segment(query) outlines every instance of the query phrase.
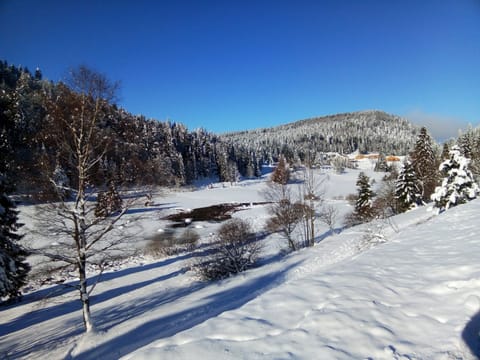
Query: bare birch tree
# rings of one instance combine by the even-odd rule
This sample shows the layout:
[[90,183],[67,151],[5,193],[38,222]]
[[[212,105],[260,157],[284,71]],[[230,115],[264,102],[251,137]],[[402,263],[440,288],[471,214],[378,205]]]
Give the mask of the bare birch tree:
[[331,234],[336,234],[335,227],[338,220],[338,208],[333,205],[325,205],[321,208],[319,216],[319,220],[329,227],[329,230]]
[[304,214],[303,215],[303,221],[305,244],[307,246],[314,246],[315,240],[315,225],[317,218],[317,214],[316,210],[317,206],[322,204],[325,192],[323,186],[325,179],[318,176],[314,171],[310,162],[306,160],[306,167],[303,172],[303,182],[300,188],[301,198],[303,205]]
[[[107,263],[120,254],[119,244],[126,239],[122,234],[113,234],[119,230],[118,223],[128,208],[128,204],[116,212],[95,216],[94,190],[91,181],[96,166],[104,158],[108,144],[108,139],[100,135],[99,126],[107,117],[107,106],[112,100],[118,85],[110,83],[103,75],[82,66],[70,72],[69,86],[59,85],[58,90],[55,94],[47,97],[45,101],[48,109],[47,130],[43,136],[46,142],[55,143],[60,152],[55,155],[56,161],[67,162],[74,171],[70,176],[70,188],[66,192],[64,183],[60,183],[53,173],[46,174],[56,194],[56,201],[41,207],[38,217],[41,235],[55,237],[54,245],[34,251],[54,262],[56,269],[65,268],[74,269],[80,279],[77,287],[82,305],[84,326],[86,333],[95,330],[90,311],[90,295],[97,283],[88,284],[87,269],[93,267],[101,272]],[[67,197],[65,193],[72,194],[73,199]]]

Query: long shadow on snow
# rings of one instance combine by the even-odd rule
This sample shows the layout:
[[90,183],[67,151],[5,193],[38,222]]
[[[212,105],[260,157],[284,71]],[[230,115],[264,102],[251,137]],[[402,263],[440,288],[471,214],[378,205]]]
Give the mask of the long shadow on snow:
[[[52,318],[64,315],[81,309],[81,302],[76,298],[69,301],[58,304],[50,307],[49,306],[26,313],[8,323],[4,324],[0,327],[0,336],[13,332],[21,330],[33,325],[46,321]],[[94,310],[95,305],[126,293],[132,291],[136,290],[153,283],[165,280],[184,273],[186,269],[182,269],[172,273],[142,282],[118,288],[111,289],[97,295],[92,295],[91,305]],[[132,274],[154,269],[169,265],[174,262],[202,255],[198,253],[193,254],[189,253],[177,257],[146,265],[129,268],[101,275],[101,281],[106,281],[118,278]],[[73,287],[79,282],[71,282],[68,287],[64,285],[59,285],[54,287],[57,291],[52,290],[52,288],[40,290],[25,296],[21,303],[11,305],[11,307],[42,300],[53,301],[49,299],[54,292],[54,296],[64,295],[77,289]],[[89,279],[89,283],[94,283],[99,276],[95,276]]]
[[[64,326],[70,329],[65,332],[43,332],[40,336],[36,337],[34,342],[28,344],[23,348],[17,344],[8,345],[4,343],[5,351],[12,359],[28,355],[34,348],[47,348],[54,344],[60,343],[73,336],[80,335],[83,331],[83,326],[80,313],[81,307],[80,301],[75,299],[52,307],[36,310],[26,314],[12,322],[1,327],[5,330],[5,334],[2,334],[3,330],[0,330],[0,336],[12,332],[21,330],[33,325],[41,323],[50,319],[55,318],[74,311],[79,311],[77,318],[67,321]],[[91,298],[95,305],[96,304],[136,290],[151,284],[169,279],[186,271],[182,269],[167,275],[163,275],[156,278],[107,291]],[[111,319],[104,319],[103,316],[109,316],[110,311],[102,311],[96,312],[94,305],[92,308],[92,314],[95,325],[100,330],[106,330],[107,326],[111,326],[135,316],[136,311],[132,312],[129,310],[137,308],[137,302],[132,307],[131,303],[116,314],[117,318],[113,315]],[[163,303],[176,300],[196,290],[199,286],[186,288],[182,288],[177,291],[168,292],[162,297]]]
[[[188,253],[184,253],[180,255],[148,264],[131,267],[116,271],[106,272],[101,275],[95,275],[88,278],[88,283],[91,284],[95,283],[100,276],[100,282],[112,280],[132,274],[150,270],[170,265],[178,261],[184,260],[205,255],[205,250],[201,251],[197,251]],[[50,299],[54,297],[66,294],[77,290],[78,281],[76,280],[52,286],[45,289],[37,290],[23,296],[22,300],[14,304],[3,307],[3,309],[7,309],[13,307],[27,304],[41,300]]]
[[[130,331],[82,353],[74,358],[80,360],[101,359],[105,360],[116,359],[132,352],[156,340],[173,336],[177,333],[193,327],[224,312],[238,308],[272,288],[289,270],[298,264],[294,263],[280,271],[276,271],[251,280],[242,285],[208,296],[199,301],[201,305],[196,305],[190,308],[149,321]],[[136,317],[166,302],[164,298],[149,297],[136,302],[127,317]],[[105,321],[102,327],[108,322],[107,317],[117,317],[117,323],[124,320],[126,308],[120,307],[111,309],[105,312],[99,312],[96,317]],[[174,300],[169,296],[168,302]]]
[[467,324],[462,333],[462,337],[464,341],[469,348],[473,355],[480,359],[480,312],[478,312]]
[[338,227],[332,230],[328,230],[319,236],[316,237],[315,240],[316,243],[319,243],[327,238],[331,236],[340,234],[342,231],[346,229],[346,227],[344,226],[342,227]]
[[18,338],[2,339],[0,346],[1,351],[0,355],[0,359],[5,360],[12,360],[22,358],[33,358],[32,351],[35,350],[44,350],[44,352],[48,349],[55,348],[56,345],[64,343],[73,337],[81,336],[84,332],[83,324],[81,318],[80,318],[63,323],[61,329],[56,329],[49,331],[38,330],[33,333],[23,333]]

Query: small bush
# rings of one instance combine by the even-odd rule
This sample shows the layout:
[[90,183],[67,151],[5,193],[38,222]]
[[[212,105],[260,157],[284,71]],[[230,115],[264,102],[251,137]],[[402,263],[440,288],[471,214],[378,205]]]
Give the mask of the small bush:
[[212,253],[208,256],[206,260],[196,265],[195,269],[200,276],[206,280],[214,280],[224,278],[243,271],[253,266],[257,260],[261,250],[261,246],[255,238],[249,223],[240,219],[232,219],[221,226],[217,235],[217,239],[212,248]]
[[200,237],[197,232],[191,229],[186,229],[177,239],[177,241],[176,246],[184,251],[192,251],[197,247],[198,241]]
[[382,224],[372,224],[372,226],[367,228],[361,240],[358,245],[358,249],[361,251],[367,250],[373,247],[387,242],[387,238],[384,234],[384,228]]
[[180,236],[176,236],[175,232],[170,230],[154,235],[149,242],[146,247],[145,253],[152,256],[157,257],[170,256],[178,254],[182,252],[193,251],[197,246],[199,235],[194,230],[186,229]]

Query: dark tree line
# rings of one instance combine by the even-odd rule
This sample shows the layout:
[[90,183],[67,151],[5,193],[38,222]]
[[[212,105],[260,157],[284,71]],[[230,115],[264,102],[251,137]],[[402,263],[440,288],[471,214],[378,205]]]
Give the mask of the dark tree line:
[[[219,140],[217,136],[202,129],[190,131],[182,124],[171,122],[162,122],[131,114],[111,101],[103,104],[98,110],[101,114],[101,119],[96,126],[94,135],[100,144],[107,143],[100,149],[106,153],[95,167],[91,185],[105,189],[110,181],[114,181],[129,185],[162,185],[166,186],[183,185],[203,177],[218,177],[220,181],[235,181],[239,175],[251,177],[260,175],[260,160],[252,150],[234,147]],[[55,174],[64,178],[65,187],[75,187],[75,169],[67,155],[68,149],[58,146],[58,138],[68,124],[60,122],[56,119],[77,115],[82,109],[80,105],[74,106],[82,90],[64,82],[55,83],[43,80],[39,69],[33,75],[26,69],[0,61],[0,150],[4,159],[0,171],[23,192],[49,188],[46,178]],[[49,191],[42,190],[46,197]]]

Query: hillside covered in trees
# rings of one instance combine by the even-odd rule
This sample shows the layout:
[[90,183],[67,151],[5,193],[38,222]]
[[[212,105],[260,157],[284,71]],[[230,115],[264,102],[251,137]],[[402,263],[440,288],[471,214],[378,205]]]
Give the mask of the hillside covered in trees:
[[[119,107],[112,101],[103,101],[97,115],[100,119],[94,130],[96,140],[107,139],[107,147],[91,151],[102,151],[102,161],[96,164],[95,175],[92,180],[94,186],[104,186],[108,181],[113,180],[126,184],[184,185],[198,178],[216,176],[225,173],[224,149],[216,136],[202,129],[190,131],[182,124],[171,122],[164,122],[147,119],[143,116],[134,115]],[[2,154],[0,169],[20,191],[31,188],[33,183],[40,186],[45,174],[62,179],[67,187],[72,178],[72,165],[66,150],[60,146],[57,140],[61,126],[68,126],[68,121],[62,122],[57,119],[72,119],[79,110],[78,101],[75,96],[79,94],[74,88],[62,82],[56,83],[44,80],[38,68],[33,75],[28,70],[10,65],[3,61],[0,65],[0,150]]]
[[291,162],[299,159],[303,162],[307,154],[311,157],[319,158],[319,154],[327,152],[334,152],[342,154],[352,153],[357,150],[361,152],[379,152],[392,155],[405,155],[411,150],[414,144],[418,129],[405,119],[379,111],[362,111],[321,117],[303,120],[288,124],[266,129],[261,129],[230,133],[224,134],[221,139],[236,148],[246,148],[255,150],[265,160],[278,158],[281,153]]
[[[95,139],[107,145],[101,149],[91,149],[100,153],[102,160],[95,164],[94,175],[90,181],[93,186],[106,187],[110,180],[127,185],[142,184],[172,186],[184,185],[201,178],[216,177],[221,181],[235,181],[239,176],[254,177],[260,175],[261,164],[265,162],[276,162],[281,154],[290,162],[304,161],[307,153],[310,157],[319,157],[322,152],[348,153],[357,150],[362,152],[375,151],[391,154],[405,154],[411,149],[418,130],[405,120],[379,111],[370,111],[337,115],[305,120],[273,128],[227,134],[219,136],[203,129],[189,130],[181,123],[159,121],[132,114],[116,105],[113,97],[107,101],[102,102],[97,115],[101,120],[95,126]],[[78,104],[79,90],[65,82],[54,83],[43,79],[39,68],[32,74],[28,69],[11,65],[4,61],[0,61],[0,150],[2,154],[0,170],[19,191],[26,192],[30,189],[45,189],[49,187],[47,178],[52,178],[68,187],[73,185],[75,170],[65,148],[58,141],[62,127],[68,126],[68,120],[81,110]]]

